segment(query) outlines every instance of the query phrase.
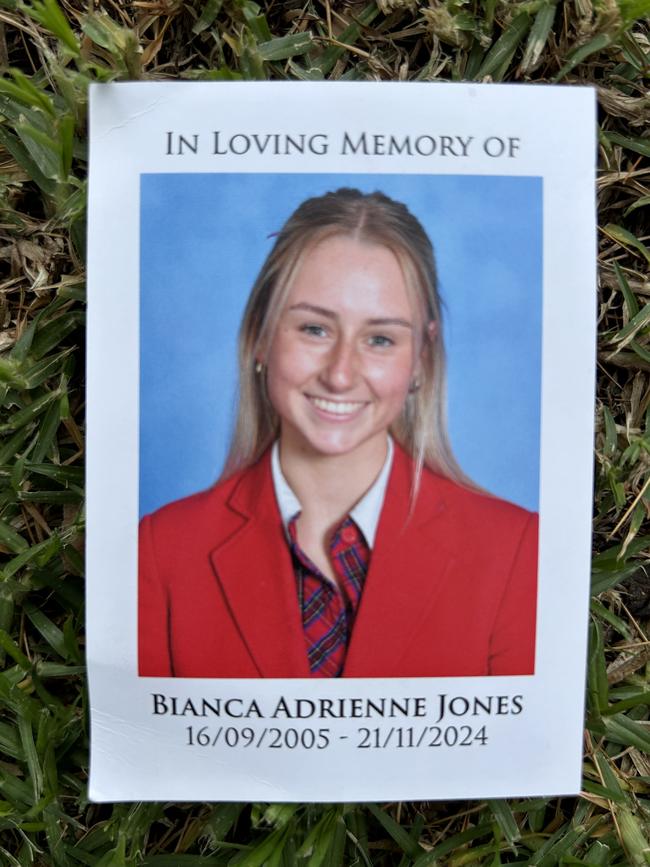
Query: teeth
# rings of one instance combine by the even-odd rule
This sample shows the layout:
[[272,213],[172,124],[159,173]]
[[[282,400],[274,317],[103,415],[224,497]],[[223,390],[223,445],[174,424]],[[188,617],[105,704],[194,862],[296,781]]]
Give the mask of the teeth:
[[331,401],[320,398],[313,397],[311,400],[316,407],[324,411],[335,414],[342,415],[351,414],[360,408],[363,404],[363,402],[349,402]]

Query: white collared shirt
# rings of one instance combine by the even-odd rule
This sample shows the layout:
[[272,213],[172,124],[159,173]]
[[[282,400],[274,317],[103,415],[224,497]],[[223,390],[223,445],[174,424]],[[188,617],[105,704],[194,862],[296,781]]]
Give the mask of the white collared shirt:
[[[386,489],[391,469],[394,449],[392,439],[389,435],[387,443],[387,455],[383,466],[375,481],[363,497],[354,505],[349,514],[363,534],[369,548],[373,549],[379,519],[383,505]],[[302,509],[301,504],[286,479],[281,468],[279,454],[279,444],[277,440],[273,445],[271,456],[271,467],[275,493],[283,524],[286,532],[289,523]]]

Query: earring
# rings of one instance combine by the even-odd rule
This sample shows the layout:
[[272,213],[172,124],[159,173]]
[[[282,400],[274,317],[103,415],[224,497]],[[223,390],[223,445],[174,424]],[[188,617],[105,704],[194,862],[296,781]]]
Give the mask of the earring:
[[420,381],[417,379],[413,379],[409,387],[409,394],[413,394],[415,393],[420,389],[421,385]]
[[259,375],[260,374],[261,374],[264,368],[264,364],[260,361],[257,361],[255,365],[255,373]]

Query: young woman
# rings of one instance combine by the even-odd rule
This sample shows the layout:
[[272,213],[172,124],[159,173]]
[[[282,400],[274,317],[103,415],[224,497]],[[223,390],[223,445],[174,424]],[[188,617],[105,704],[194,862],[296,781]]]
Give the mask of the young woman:
[[404,205],[379,194],[343,189],[304,202],[284,226],[253,288],[240,333],[240,406],[235,434],[223,478],[212,489],[171,504],[142,520],[140,536],[139,665],[140,675],[215,677],[335,677],[458,676],[531,674],[534,670],[537,551],[536,516],[475,489],[455,464],[446,436],[444,356],[433,249],[423,227]]

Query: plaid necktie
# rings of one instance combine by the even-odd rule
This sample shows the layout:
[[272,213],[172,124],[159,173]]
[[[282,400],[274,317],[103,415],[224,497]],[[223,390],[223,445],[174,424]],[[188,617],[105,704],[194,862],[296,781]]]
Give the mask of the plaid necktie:
[[308,659],[312,676],[319,677],[336,677],[341,675],[355,617],[361,597],[369,563],[370,552],[362,533],[353,520],[348,515],[334,532],[330,544],[330,558],[338,581],[334,585],[304,553],[297,543],[296,515],[290,521],[288,527],[291,550],[297,582],[298,595],[302,616]]

